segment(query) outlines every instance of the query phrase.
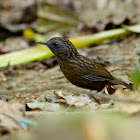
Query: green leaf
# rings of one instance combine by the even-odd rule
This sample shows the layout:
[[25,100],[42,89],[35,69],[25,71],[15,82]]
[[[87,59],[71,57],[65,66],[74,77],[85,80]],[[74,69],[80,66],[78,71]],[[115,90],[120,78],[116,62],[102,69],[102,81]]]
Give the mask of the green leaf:
[[51,57],[53,54],[52,53],[47,47],[43,46],[39,47],[41,46],[36,46],[38,47],[34,47],[27,49],[23,50],[10,53],[8,53],[4,55],[0,55],[0,67],[3,67],[9,65],[7,64],[13,65],[25,63],[41,59],[48,57]]
[[134,72],[133,71],[130,75],[130,77],[136,89],[137,88],[140,86],[140,70],[138,64],[137,64],[135,69]]
[[122,26],[123,28],[129,31],[136,33],[140,33],[140,24],[131,26],[123,25]]
[[114,29],[106,31],[101,32],[91,35],[88,36],[82,39],[75,42],[74,45],[77,47],[81,47],[89,45],[100,42],[104,40],[105,40],[121,36],[127,35],[131,33],[131,32],[126,30],[122,28],[118,28],[120,29]]

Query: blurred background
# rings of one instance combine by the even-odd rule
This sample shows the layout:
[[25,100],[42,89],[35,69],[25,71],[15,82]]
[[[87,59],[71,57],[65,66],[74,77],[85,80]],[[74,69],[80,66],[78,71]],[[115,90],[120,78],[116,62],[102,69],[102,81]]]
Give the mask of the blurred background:
[[60,1],[54,0],[51,1],[47,0],[29,0],[31,1],[23,0],[24,1],[16,0],[0,0],[0,30],[1,28],[0,41],[14,36],[22,36],[22,32],[26,29],[31,29],[36,32],[44,35],[49,36],[49,33],[55,34],[57,33],[64,36],[69,37],[73,37],[84,34],[88,34],[95,33],[101,31],[110,29],[119,28],[121,24],[131,25],[132,24],[136,24],[140,22],[139,16],[139,12],[140,12],[139,8],[140,4],[139,0],[97,0],[89,0],[87,3],[83,0],[58,0]]

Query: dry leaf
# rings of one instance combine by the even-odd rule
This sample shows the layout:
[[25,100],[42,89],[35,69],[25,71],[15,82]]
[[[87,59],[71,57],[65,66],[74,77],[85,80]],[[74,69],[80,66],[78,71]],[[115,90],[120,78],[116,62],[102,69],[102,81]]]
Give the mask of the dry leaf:
[[55,95],[58,97],[56,98],[63,99],[67,102],[65,103],[71,106],[73,105],[77,107],[77,108],[81,107],[83,108],[90,109],[94,110],[98,108],[109,108],[107,107],[111,106],[112,102],[108,102],[104,104],[98,104],[93,97],[94,96],[91,96],[87,94],[74,94],[66,96],[63,95],[62,91],[57,91],[59,92],[55,92]]
[[97,108],[97,104],[98,105],[94,100],[93,98],[90,98],[90,96],[86,94],[82,94],[78,95],[75,94],[75,95],[64,96],[62,92],[63,91],[60,91],[55,93],[57,96],[58,97],[62,98],[67,101],[65,102],[70,105],[75,105],[77,107],[82,107],[86,105],[90,108],[94,109]]
[[66,107],[66,106],[58,104],[59,103],[53,103],[44,102],[40,103],[27,103],[27,106],[31,109],[38,109],[46,111],[56,112],[61,111],[67,108]]
[[8,129],[17,128],[15,129],[20,129],[22,128],[21,123],[21,121],[20,123],[22,116],[23,118],[23,114],[24,106],[22,104],[16,103],[8,103],[4,101],[0,101],[0,107],[1,105],[0,114],[0,126],[6,127]]

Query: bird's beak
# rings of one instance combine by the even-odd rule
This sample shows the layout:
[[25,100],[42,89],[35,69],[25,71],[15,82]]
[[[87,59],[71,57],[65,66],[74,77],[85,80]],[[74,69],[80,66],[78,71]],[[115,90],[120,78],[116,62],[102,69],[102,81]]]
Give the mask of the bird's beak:
[[36,43],[43,45],[47,45],[47,42],[40,41]]

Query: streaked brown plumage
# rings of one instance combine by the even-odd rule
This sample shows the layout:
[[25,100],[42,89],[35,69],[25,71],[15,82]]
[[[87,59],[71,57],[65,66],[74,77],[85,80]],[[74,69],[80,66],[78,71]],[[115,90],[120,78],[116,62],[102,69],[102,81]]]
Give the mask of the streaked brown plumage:
[[55,37],[46,42],[39,42],[37,43],[42,44],[48,46],[50,49],[55,55],[58,61],[60,67],[63,73],[68,80],[73,84],[79,87],[85,88],[93,90],[101,91],[106,85],[112,85],[121,84],[125,86],[130,89],[133,89],[133,87],[122,81],[115,78],[100,64],[83,56],[78,53],[75,47],[68,39],[60,37]]

